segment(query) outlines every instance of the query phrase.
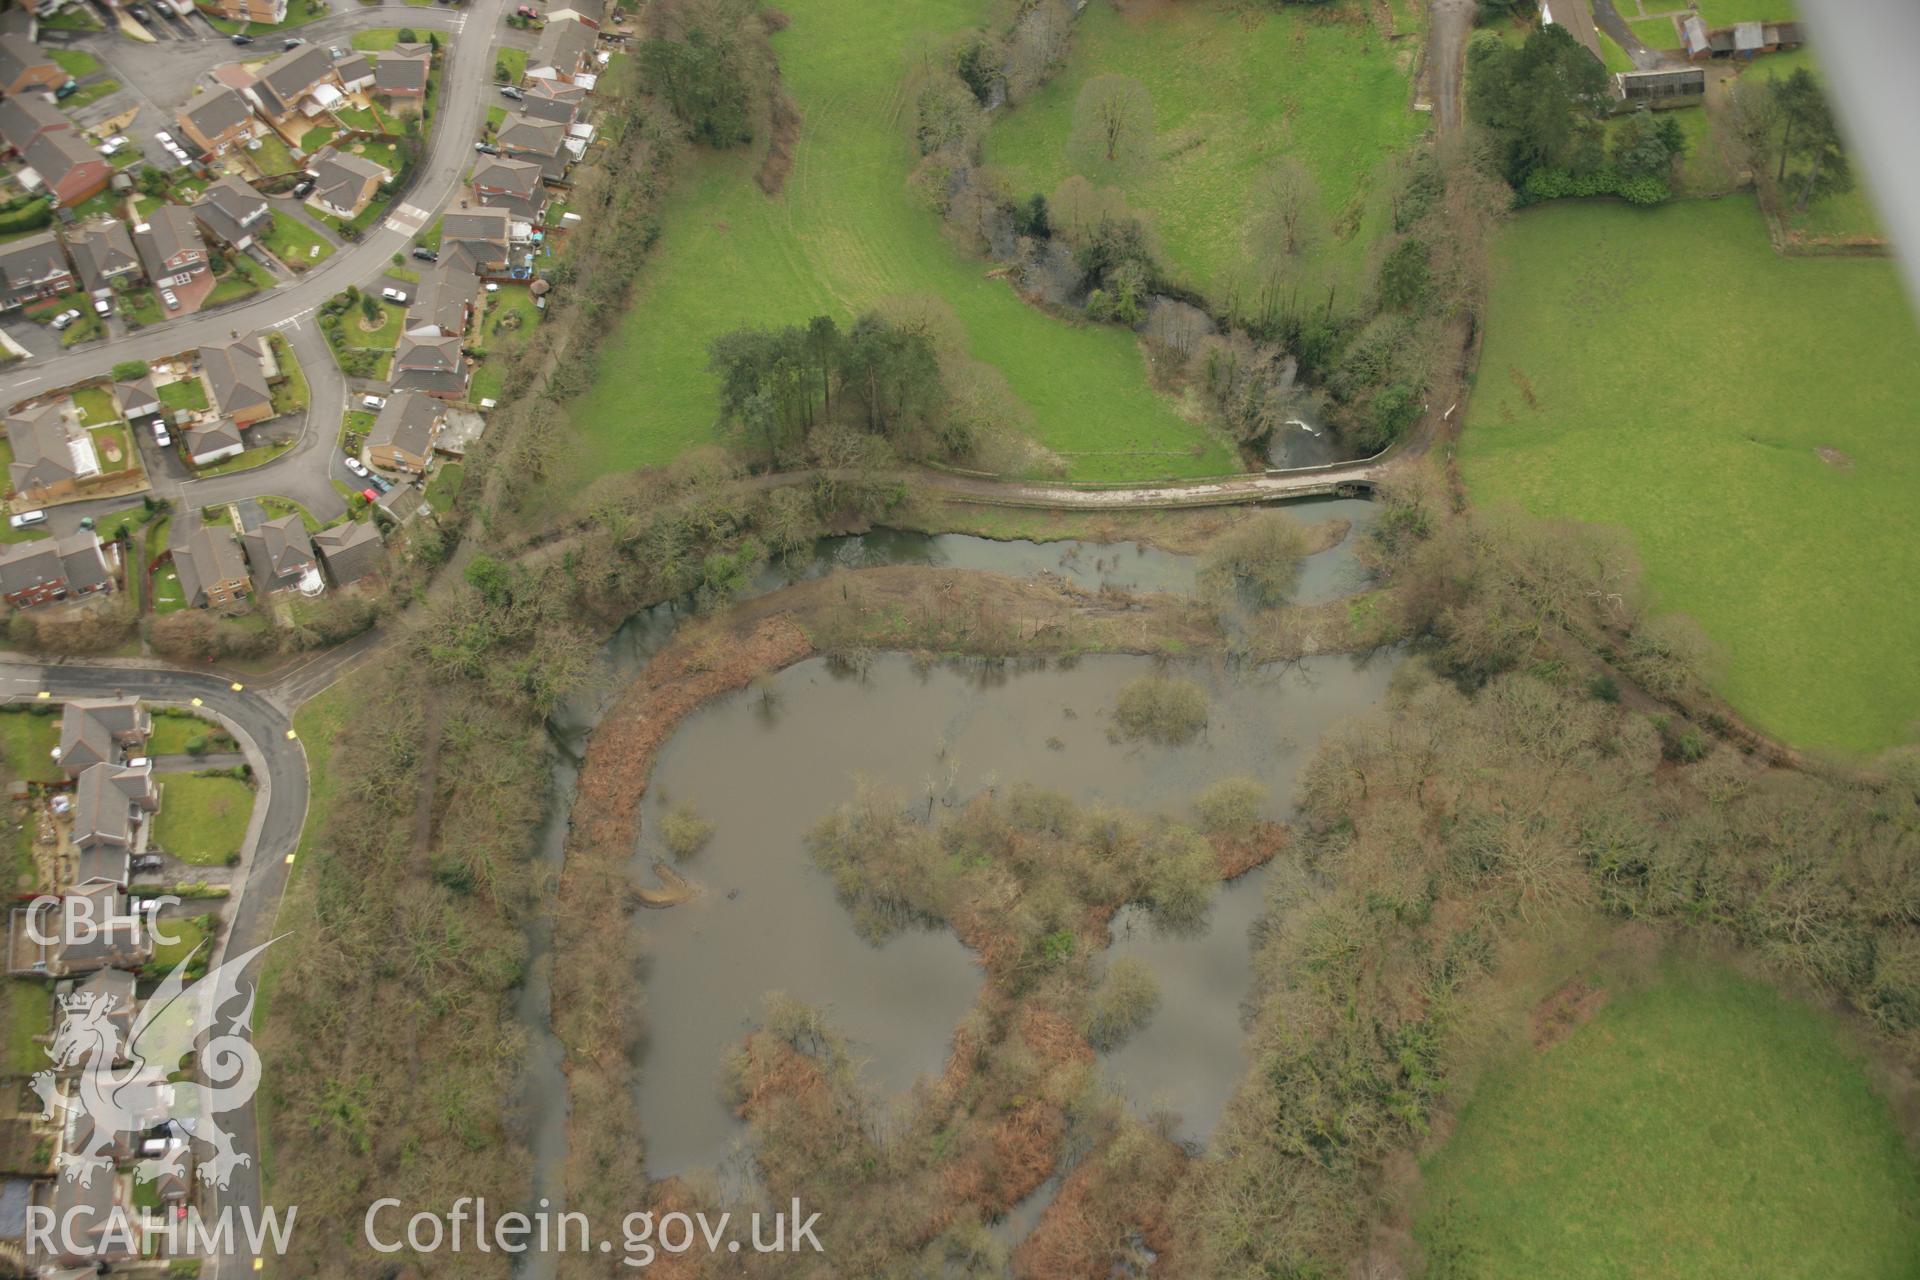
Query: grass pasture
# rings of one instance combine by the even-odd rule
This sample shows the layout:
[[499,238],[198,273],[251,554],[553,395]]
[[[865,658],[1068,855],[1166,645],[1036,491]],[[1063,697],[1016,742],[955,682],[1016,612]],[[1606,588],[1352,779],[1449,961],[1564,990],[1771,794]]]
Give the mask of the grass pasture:
[[954,309],[974,357],[998,369],[1032,414],[1034,437],[1064,458],[1073,477],[1092,480],[1219,473],[1238,469],[1227,447],[1210,432],[1183,419],[1151,388],[1133,335],[1115,328],[1071,325],[1026,305],[980,261],[951,244],[935,214],[918,205],[905,186],[911,159],[895,96],[910,51],[977,23],[981,10],[962,0],[908,0],[881,7],[850,0],[807,0],[789,7],[793,24],[775,39],[786,87],[805,118],[793,171],[779,197],[764,196],[752,180],[756,159],[742,152],[692,157],[663,211],[661,244],[641,274],[630,311],[601,351],[598,382],[571,407],[581,442],[574,465],[552,483],[553,501],[565,503],[594,475],[667,462],[687,448],[715,438],[716,387],[705,367],[708,340],[741,325],[803,324],[813,314],[832,313],[844,322],[884,299],[932,294]]
[[[1213,4],[1148,4],[1130,0],[1121,10],[1110,3],[1090,4],[1077,21],[1069,64],[1036,95],[998,118],[987,136],[986,159],[1006,173],[1015,192],[1050,191],[1075,171],[1098,186],[1117,186],[1154,223],[1168,266],[1193,287],[1218,301],[1254,270],[1246,236],[1261,176],[1281,156],[1292,156],[1312,173],[1321,191],[1324,225],[1336,229],[1317,250],[1353,286],[1361,282],[1369,244],[1389,225],[1377,171],[1426,128],[1426,118],[1411,112],[1408,70],[1415,45],[1384,42],[1360,5],[1342,5],[1320,13],[1305,7],[1268,6],[1237,13]],[[1153,160],[1115,172],[1101,160],[1076,166],[1068,152],[1076,99],[1089,78],[1118,73],[1139,80],[1152,95],[1155,131]]]
[[190,774],[168,774],[161,778],[162,794],[156,832],[158,846],[182,861],[202,865],[220,865],[241,851],[255,798],[249,783],[229,776]]
[[1920,1177],[1883,1100],[1871,1091],[1863,1065],[1843,1049],[1821,1015],[1771,989],[1702,964],[1671,964],[1648,989],[1617,996],[1560,1043],[1492,1069],[1480,1082],[1449,1141],[1428,1161],[1416,1235],[1429,1261],[1428,1276],[1505,1280],[1613,1280],[1618,1277],[1820,1277],[1824,1280],[1899,1280],[1920,1275]]
[[1920,337],[1891,263],[1881,259],[1777,257],[1752,200],[1730,198],[1639,209],[1613,202],[1561,202],[1516,216],[1498,242],[1484,351],[1468,408],[1460,461],[1475,501],[1514,500],[1536,513],[1624,526],[1636,541],[1656,606],[1693,615],[1720,649],[1717,687],[1756,726],[1798,745],[1857,756],[1911,738],[1920,719],[1920,620],[1907,587],[1920,572],[1920,442],[1915,416],[1920,397]]

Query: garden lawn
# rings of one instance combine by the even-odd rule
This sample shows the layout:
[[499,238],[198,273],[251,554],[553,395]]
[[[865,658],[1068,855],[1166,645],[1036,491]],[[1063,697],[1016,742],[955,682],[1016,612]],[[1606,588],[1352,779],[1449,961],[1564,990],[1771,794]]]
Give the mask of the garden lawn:
[[89,427],[96,427],[118,420],[120,416],[114,405],[112,397],[107,388],[97,385],[91,385],[75,391],[71,397],[79,412],[83,424]]
[[163,976],[191,956],[199,949],[210,931],[206,916],[165,917],[161,922],[161,929],[174,938],[173,942],[156,944],[153,955],[146,968],[150,975]]
[[[1251,296],[1263,275],[1246,241],[1260,180],[1277,159],[1288,155],[1306,166],[1320,186],[1324,227],[1345,229],[1324,237],[1316,255],[1336,270],[1349,300],[1366,287],[1367,246],[1392,226],[1381,190],[1385,163],[1424,131],[1426,118],[1410,111],[1407,68],[1367,21],[1342,22],[1276,5],[1235,12],[1222,5],[1135,4],[1152,16],[1133,17],[1099,2],[1080,14],[1067,67],[1030,99],[997,117],[986,139],[985,159],[1006,172],[1016,196],[1052,191],[1075,171],[1098,186],[1118,186],[1132,206],[1149,215],[1173,273],[1218,303]],[[1107,73],[1129,76],[1148,88],[1154,107],[1154,155],[1144,163],[1117,169],[1098,158],[1077,166],[1067,152],[1077,97],[1088,80]]]
[[1065,459],[1074,478],[1096,480],[1216,474],[1238,469],[1230,451],[1214,434],[1183,420],[1150,386],[1132,334],[1118,328],[1067,324],[1021,302],[1004,282],[988,278],[989,264],[959,250],[904,186],[911,156],[893,101],[904,64],[900,52],[969,27],[979,19],[979,7],[957,0],[907,0],[883,7],[852,0],[808,0],[790,7],[792,26],[775,38],[785,84],[805,119],[795,167],[780,197],[764,196],[752,180],[756,160],[744,150],[690,159],[664,209],[662,241],[641,272],[631,309],[601,350],[597,384],[570,406],[582,445],[549,486],[554,503],[570,502],[596,474],[665,462],[716,437],[716,384],[705,368],[709,340],[738,326],[804,324],[813,314],[832,314],[844,324],[884,299],[931,294],[954,309],[976,358],[999,369],[1033,414],[1033,436]]
[[155,390],[162,404],[173,410],[201,411],[209,407],[204,381],[198,375],[159,385]]
[[451,509],[461,490],[464,477],[464,469],[461,463],[446,462],[436,468],[426,487],[424,499],[435,514],[444,514]]
[[333,246],[317,231],[293,214],[278,210],[273,215],[270,229],[262,239],[263,246],[293,271],[302,271],[327,258],[333,251]]
[[224,730],[216,723],[182,712],[169,712],[156,708],[152,713],[153,731],[147,744],[148,754],[152,756],[179,755],[188,754],[188,744],[195,739],[204,739],[210,748],[216,738],[225,738]]
[[[1799,187],[1795,174],[1805,177],[1806,166],[1790,163],[1781,191],[1781,213],[1789,228],[1811,239],[1884,239],[1884,230],[1864,184],[1857,175],[1851,189],[1812,199],[1803,212],[1793,208]],[[1746,73],[1782,80],[1804,66],[1820,80],[1825,80],[1812,48],[1807,47],[1759,58]]]
[[[351,48],[363,51],[382,51],[394,49],[400,42],[400,34],[403,28],[379,28],[355,33],[351,38]],[[424,43],[424,35],[415,28],[414,34]]]
[[[1710,30],[1748,21],[1783,21],[1796,19],[1794,0],[1698,0],[1692,7],[1696,8]],[[1654,0],[1620,0],[1616,7],[1644,42],[1655,48],[1678,49],[1681,44],[1671,17],[1647,18],[1637,17],[1640,13],[1669,14],[1687,6]]]
[[49,1067],[51,1060],[46,1046],[35,1038],[52,1032],[53,1008],[51,995],[43,982],[23,979],[6,979],[5,1015],[6,1019],[5,1071],[12,1076],[28,1076]]
[[14,775],[23,780],[35,782],[56,782],[64,777],[50,753],[59,745],[61,718],[59,714],[40,715],[25,709],[0,710],[0,751]]
[[1881,259],[1776,257],[1753,201],[1731,198],[1638,209],[1614,202],[1560,203],[1517,215],[1498,242],[1485,342],[1461,444],[1461,465],[1475,501],[1515,500],[1536,513],[1625,526],[1637,543],[1657,607],[1694,615],[1721,650],[1718,685],[1734,706],[1762,729],[1805,747],[1866,754],[1910,737],[1920,716],[1920,619],[1907,586],[1920,577],[1920,431],[1920,338],[1891,263]]
[[[496,52],[495,79],[500,83],[518,85],[524,77],[527,55],[525,50],[503,47]],[[503,69],[507,74],[503,77],[499,74]]]
[[94,445],[96,457],[103,473],[114,473],[126,470],[131,466],[133,453],[125,426],[112,426],[89,430]]
[[233,777],[190,774],[167,774],[160,778],[162,793],[155,839],[162,850],[186,862],[201,865],[223,865],[242,848],[254,800],[253,790],[246,782]]
[[1820,1014],[1721,969],[1688,964],[1666,966],[1650,989],[1620,996],[1561,1043],[1488,1072],[1469,1101],[1449,1142],[1428,1163],[1416,1236],[1438,1274],[1492,1280],[1742,1277],[1820,1277],[1824,1280],[1900,1280],[1920,1275],[1920,1179],[1883,1100],[1871,1091],[1862,1065],[1843,1049]]

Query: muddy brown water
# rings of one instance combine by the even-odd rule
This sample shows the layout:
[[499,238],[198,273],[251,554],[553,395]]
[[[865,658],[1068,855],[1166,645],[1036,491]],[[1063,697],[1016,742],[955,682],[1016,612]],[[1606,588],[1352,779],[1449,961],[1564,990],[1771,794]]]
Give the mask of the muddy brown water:
[[[984,788],[1026,782],[1061,790],[1081,802],[1178,813],[1213,779],[1245,772],[1267,784],[1272,816],[1285,817],[1299,772],[1327,727],[1379,699],[1396,658],[1325,657],[1260,671],[1181,663],[1213,696],[1213,717],[1203,738],[1182,748],[1111,742],[1107,717],[1121,684],[1154,667],[1149,659],[1106,655],[1033,668],[916,664],[895,654],[850,678],[813,659],[703,708],[682,724],[660,754],[646,798],[634,875],[650,882],[661,815],[669,804],[690,803],[715,825],[710,844],[680,869],[703,890],[692,904],[635,917],[644,946],[645,1028],[637,1093],[649,1171],[658,1175],[710,1168],[748,1179],[745,1133],[720,1095],[724,1054],[755,1021],[770,990],[828,1006],[876,1095],[895,1096],[943,1064],[951,1032],[978,992],[980,970],[947,929],[916,929],[875,947],[862,940],[803,846],[807,826],[852,796],[858,777],[904,792],[920,812],[959,803]],[[1205,933],[1166,939],[1130,912],[1116,919],[1113,955],[1137,954],[1156,970],[1164,999],[1152,1023],[1105,1061],[1110,1081],[1140,1109],[1174,1112],[1182,1137],[1203,1142],[1242,1071],[1240,1010],[1250,977],[1248,929],[1261,910],[1264,869],[1219,889]],[[809,556],[761,572],[756,593],[844,568],[884,563],[923,563],[1017,574],[1055,573],[1088,588],[1191,591],[1197,562],[1138,544],[1037,543],[885,531],[820,541]],[[518,1009],[530,1042],[522,1116],[535,1157],[535,1195],[561,1208],[567,1112],[562,1053],[550,1030],[551,920],[539,917],[530,929],[533,959]],[[599,691],[562,709],[550,726],[557,745],[577,759],[615,688],[669,641],[684,614],[662,605],[634,617],[604,647]],[[1352,538],[1306,562],[1298,595],[1304,603],[1334,598],[1363,586]],[[561,866],[576,769],[562,759],[536,858],[550,875]],[[1360,530],[1376,509],[1361,500],[1296,504],[1301,520],[1348,519]],[[550,1261],[528,1256],[522,1275],[551,1275]]]

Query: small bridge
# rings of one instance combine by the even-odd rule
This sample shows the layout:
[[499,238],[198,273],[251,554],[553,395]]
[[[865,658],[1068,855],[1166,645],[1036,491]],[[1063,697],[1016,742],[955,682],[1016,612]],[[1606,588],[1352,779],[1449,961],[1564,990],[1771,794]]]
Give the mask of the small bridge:
[[1387,465],[1378,457],[1317,466],[1143,485],[1110,486],[1005,480],[948,471],[922,471],[920,481],[942,497],[988,505],[1073,510],[1179,509],[1270,502],[1325,496],[1359,496],[1372,493]]

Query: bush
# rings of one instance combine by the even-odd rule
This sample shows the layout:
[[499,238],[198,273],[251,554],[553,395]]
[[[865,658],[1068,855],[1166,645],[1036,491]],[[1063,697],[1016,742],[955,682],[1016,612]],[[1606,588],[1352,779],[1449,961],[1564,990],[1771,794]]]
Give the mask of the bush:
[[1210,701],[1204,689],[1192,680],[1158,675],[1147,675],[1135,679],[1122,688],[1115,707],[1114,718],[1120,735],[1131,740],[1146,740],[1163,745],[1179,745],[1191,741],[1207,724]]
[[1294,591],[1307,550],[1307,535],[1298,521],[1283,511],[1260,511],[1234,528],[1209,550],[1202,563],[1199,579],[1203,593],[1218,604],[1236,596],[1250,606],[1261,608],[1283,604]]
[[670,809],[661,819],[661,837],[675,861],[684,861],[692,858],[702,851],[712,836],[713,824],[687,805],[677,805]]
[[147,362],[138,360],[120,361],[113,365],[110,372],[111,379],[116,382],[123,382],[136,380],[145,376],[151,371]]
[[1576,175],[1564,169],[1540,168],[1528,172],[1519,192],[1518,203],[1524,205],[1559,198],[1587,198],[1613,195],[1639,205],[1658,204],[1671,198],[1671,187],[1663,177],[1652,175],[1624,177],[1613,166],[1603,166],[1589,173]]
[[1110,1052],[1149,1022],[1159,1006],[1160,994],[1156,979],[1144,963],[1133,957],[1121,957],[1112,963],[1090,1003],[1084,1031],[1089,1042],[1099,1052]]
[[1250,777],[1233,777],[1221,780],[1209,786],[1194,803],[1194,808],[1201,821],[1202,829],[1210,835],[1243,836],[1251,832],[1263,819],[1263,812],[1267,799],[1267,789]]

